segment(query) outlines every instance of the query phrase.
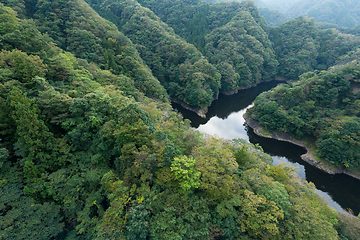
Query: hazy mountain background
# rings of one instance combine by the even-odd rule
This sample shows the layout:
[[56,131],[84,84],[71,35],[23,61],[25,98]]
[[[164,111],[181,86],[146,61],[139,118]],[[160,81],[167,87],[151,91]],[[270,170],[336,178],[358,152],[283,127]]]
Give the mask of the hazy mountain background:
[[[360,23],[360,1],[354,0],[321,0],[317,1],[309,0],[254,0],[255,4],[257,5],[262,16],[264,16],[268,24],[272,26],[276,26],[279,25],[287,20],[300,16],[314,17],[317,22],[323,22],[336,24],[343,27],[357,27]],[[205,0],[210,3],[221,2],[226,2],[229,0]],[[244,0],[236,0],[240,2]]]

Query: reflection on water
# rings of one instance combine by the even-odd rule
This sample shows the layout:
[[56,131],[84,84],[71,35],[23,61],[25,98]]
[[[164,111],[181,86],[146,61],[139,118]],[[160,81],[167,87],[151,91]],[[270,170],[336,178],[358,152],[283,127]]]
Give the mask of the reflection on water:
[[197,129],[201,132],[207,133],[212,135],[216,135],[221,138],[229,139],[242,138],[248,140],[248,136],[243,126],[245,122],[243,115],[247,109],[243,109],[230,115],[226,119],[222,119],[216,116],[212,117],[206,124],[202,125],[200,125]]
[[227,119],[231,113],[233,114],[245,109],[252,103],[259,94],[272,88],[276,86],[280,82],[274,81],[270,82],[258,84],[256,87],[239,91],[239,93],[229,96],[220,94],[218,99],[213,102],[211,106],[210,106],[206,115],[207,119],[204,119],[195,114],[195,113],[182,108],[179,104],[173,103],[174,108],[183,114],[184,118],[192,120],[192,126],[197,129],[200,125],[208,122],[211,118],[215,116],[219,119]]
[[242,138],[253,144],[258,143],[264,150],[268,154],[273,158],[275,166],[281,163],[288,163],[298,168],[298,175],[315,184],[317,193],[328,201],[329,205],[339,211],[351,208],[357,216],[360,210],[360,194],[359,181],[343,174],[333,175],[328,174],[310,165],[302,160],[300,156],[306,152],[305,149],[290,143],[264,138],[256,135],[251,128],[246,125],[243,116],[247,108],[249,108],[253,101],[261,92],[266,91],[277,85],[279,83],[274,81],[273,82],[263,83],[253,88],[241,91],[237,94],[230,96],[220,95],[218,100],[215,101],[209,109],[206,119],[202,119],[192,112],[182,108],[174,103],[174,107],[183,114],[184,118],[191,119],[193,127],[197,128],[199,131],[227,139]]

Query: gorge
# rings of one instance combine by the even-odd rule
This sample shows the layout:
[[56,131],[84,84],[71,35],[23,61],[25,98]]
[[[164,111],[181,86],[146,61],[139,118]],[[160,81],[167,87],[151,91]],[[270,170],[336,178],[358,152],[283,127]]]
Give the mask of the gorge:
[[251,143],[258,144],[263,148],[264,152],[272,156],[274,165],[286,163],[298,168],[298,175],[310,182],[314,183],[317,189],[316,192],[321,196],[326,199],[330,206],[334,208],[338,211],[343,211],[350,208],[357,216],[360,211],[360,191],[356,187],[360,181],[349,176],[342,174],[331,175],[313,166],[301,159],[301,155],[307,152],[305,149],[290,143],[262,137],[255,134],[252,128],[247,125],[243,116],[247,109],[251,107],[254,99],[262,92],[267,91],[279,84],[278,80],[259,84],[255,87],[239,91],[238,93],[230,96],[220,94],[219,98],[210,107],[206,119],[201,118],[193,112],[187,110],[176,104],[172,104],[184,117],[192,121],[192,126],[201,132],[217,136],[221,138],[230,139],[242,138]]

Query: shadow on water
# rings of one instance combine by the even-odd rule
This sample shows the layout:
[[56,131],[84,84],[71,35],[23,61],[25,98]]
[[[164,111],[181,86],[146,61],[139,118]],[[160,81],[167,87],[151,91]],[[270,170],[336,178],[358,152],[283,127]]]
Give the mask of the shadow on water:
[[201,118],[194,113],[183,108],[177,104],[173,104],[174,108],[183,114],[184,118],[192,120],[192,126],[202,132],[212,134],[216,134],[221,137],[230,139],[241,137],[254,144],[258,143],[263,148],[265,152],[273,157],[275,165],[282,163],[288,163],[295,167],[298,167],[298,173],[300,177],[306,178],[306,180],[314,183],[317,189],[316,192],[327,200],[331,206],[338,210],[351,208],[356,215],[359,214],[360,208],[360,181],[343,174],[331,175],[324,172],[310,165],[306,162],[302,160],[300,156],[306,152],[305,149],[290,143],[261,137],[254,134],[253,130],[245,124],[242,115],[245,110],[255,99],[261,92],[269,90],[277,85],[279,82],[274,81],[259,84],[257,87],[240,91],[236,94],[230,96],[220,95],[218,100],[214,101],[210,107],[206,119]]
[[[287,142],[278,141],[273,139],[264,138],[259,136],[254,133],[252,128],[245,126],[249,137],[249,142],[255,144],[259,144],[267,154],[271,155],[274,159],[275,164],[283,163],[287,161],[294,166],[299,168],[298,174],[309,182],[313,182],[318,190],[323,191],[317,193],[326,198],[324,192],[329,194],[333,201],[337,203],[344,209],[350,208],[357,215],[360,211],[360,188],[358,188],[360,181],[349,176],[342,174],[332,175],[320,170],[313,166],[302,160],[300,156],[307,151],[303,148]],[[338,210],[342,210],[330,203],[328,204]],[[286,158],[286,160],[282,161],[282,158]]]
[[206,115],[206,119],[200,117],[193,112],[183,108],[178,104],[174,103],[171,105],[181,113],[185,119],[190,119],[192,123],[192,127],[198,128],[200,124],[204,124],[208,122],[212,117],[216,116],[222,119],[226,119],[231,113],[239,111],[249,106],[261,92],[267,91],[274,87],[280,83],[279,81],[271,81],[258,84],[257,86],[252,88],[239,91],[237,94],[231,95],[226,95],[220,94],[218,99],[214,101],[208,109],[208,111]]

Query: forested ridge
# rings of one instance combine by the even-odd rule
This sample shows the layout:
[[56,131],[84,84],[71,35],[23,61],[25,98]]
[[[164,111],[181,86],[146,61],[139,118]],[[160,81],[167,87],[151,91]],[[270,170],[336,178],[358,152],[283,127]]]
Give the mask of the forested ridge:
[[[315,18],[317,22],[327,23],[339,25],[339,26],[352,28],[360,25],[360,17],[359,13],[360,3],[356,0],[319,0],[315,1],[309,0],[254,0],[254,2],[265,19],[270,26],[278,26],[286,21],[299,16],[306,16],[311,18]],[[204,0],[210,3],[223,2],[227,0]],[[237,0],[235,1],[242,2],[247,0]]]
[[359,144],[360,129],[359,88],[359,62],[355,60],[345,65],[338,65],[331,68],[327,71],[323,71],[316,73],[312,72],[306,73],[300,76],[300,81],[284,85],[279,86],[268,92],[258,96],[254,103],[254,107],[247,113],[254,119],[267,129],[274,131],[280,131],[293,135],[298,139],[303,139],[316,147],[316,153],[319,158],[324,159],[339,167],[343,167],[350,170],[359,170],[360,159]]
[[[260,146],[247,143],[243,139],[225,140],[201,134],[190,127],[190,123],[172,109],[170,101],[175,100],[205,111],[221,91],[234,91],[277,76],[297,79],[301,73],[300,81],[279,89],[297,89],[311,83],[313,88],[308,87],[314,98],[304,103],[309,109],[326,115],[324,128],[319,128],[317,133],[320,138],[318,145],[324,158],[330,158],[326,151],[327,141],[347,148],[349,159],[337,161],[350,167],[356,166],[358,131],[359,122],[357,93],[359,66],[354,60],[358,57],[357,37],[339,30],[319,30],[310,19],[300,18],[276,28],[268,27],[252,2],[208,4],[200,1],[126,1],[2,0],[0,8],[0,239],[340,239],[358,239],[360,226],[359,218],[338,212],[331,208],[316,194],[314,185],[298,177],[295,169],[285,165],[273,166],[271,157],[265,154]],[[281,130],[293,131],[301,137],[305,134],[298,116],[300,129],[283,123]],[[298,109],[294,106],[306,98],[300,94],[286,103],[294,107],[291,117],[295,118]],[[254,105],[266,103],[272,92],[259,96]],[[345,64],[331,69],[327,72],[305,73],[310,70],[321,70],[335,64]],[[279,114],[284,112],[273,99],[271,103]],[[269,129],[276,129],[278,125],[271,120],[267,121]],[[288,57],[294,61],[294,68],[287,68]],[[294,41],[300,36],[304,36],[303,41]],[[286,42],[288,49],[282,47]]]

